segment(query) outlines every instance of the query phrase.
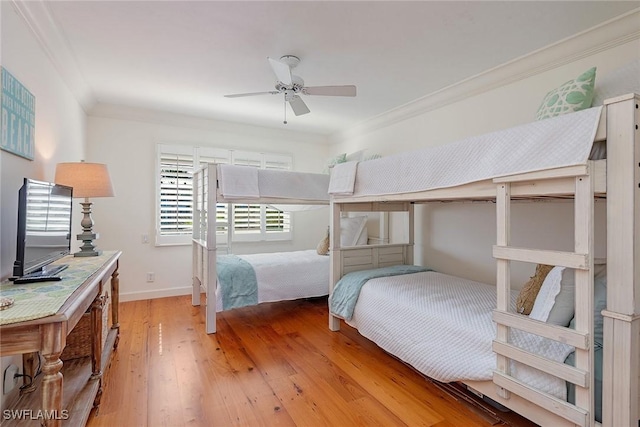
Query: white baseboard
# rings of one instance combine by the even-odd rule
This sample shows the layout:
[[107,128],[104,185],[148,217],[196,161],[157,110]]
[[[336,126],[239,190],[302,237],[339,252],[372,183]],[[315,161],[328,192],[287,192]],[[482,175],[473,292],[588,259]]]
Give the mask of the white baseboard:
[[191,295],[192,289],[191,285],[186,287],[173,288],[167,289],[146,291],[142,292],[138,292],[120,293],[120,302],[134,301],[152,299],[169,297],[176,296]]

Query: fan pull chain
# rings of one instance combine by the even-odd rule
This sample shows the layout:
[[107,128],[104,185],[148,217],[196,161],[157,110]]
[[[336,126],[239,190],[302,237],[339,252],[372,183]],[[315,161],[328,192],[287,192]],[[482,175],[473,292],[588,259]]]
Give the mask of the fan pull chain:
[[286,126],[287,122],[286,115],[287,111],[286,106],[286,96],[285,94],[284,104],[283,102],[284,108],[284,119],[283,124],[285,124]]

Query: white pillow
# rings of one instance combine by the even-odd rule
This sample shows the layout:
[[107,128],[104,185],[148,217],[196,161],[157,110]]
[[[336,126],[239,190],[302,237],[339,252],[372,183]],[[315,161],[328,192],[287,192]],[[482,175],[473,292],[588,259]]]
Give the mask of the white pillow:
[[[567,267],[562,273],[560,292],[558,294],[555,299],[555,303],[548,316],[547,323],[568,327],[575,313],[575,291],[576,287],[575,278],[575,270]],[[596,263],[594,269],[594,281],[601,276],[606,274],[606,263],[600,264]]]
[[596,82],[594,90],[594,97],[592,105],[595,106],[603,105],[604,100],[629,93],[640,93],[640,59],[635,59],[606,74]]
[[[575,313],[575,269],[560,267],[555,266],[551,271],[545,280],[535,301],[530,315],[533,319],[544,321],[551,324],[567,327],[570,323]],[[594,269],[594,281],[604,276],[606,281],[606,263],[599,263],[597,260]],[[547,283],[547,280],[553,272],[553,276]],[[541,298],[543,288],[545,293]]]
[[565,268],[556,266],[549,272],[544,281],[537,296],[530,314],[529,315],[530,318],[544,322],[546,322],[555,303],[556,297],[560,292],[561,289],[562,273]]
[[567,327],[574,316],[575,310],[575,270],[570,268],[565,268],[562,273],[561,277],[560,290],[555,299],[555,302],[547,318],[547,323]]
[[366,226],[367,216],[359,216],[355,217],[346,217],[340,218],[340,247],[363,245],[367,243],[368,237]]

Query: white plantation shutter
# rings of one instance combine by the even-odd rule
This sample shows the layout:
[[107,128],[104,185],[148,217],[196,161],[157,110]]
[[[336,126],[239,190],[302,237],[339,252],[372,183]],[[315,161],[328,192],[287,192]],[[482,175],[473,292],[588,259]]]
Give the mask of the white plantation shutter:
[[264,163],[263,167],[266,169],[291,170],[292,168],[292,161],[291,157],[287,156],[277,155],[265,154],[263,155]]
[[[277,210],[277,209],[268,206],[265,207],[266,227],[266,233],[291,233],[291,224],[290,213]],[[264,160],[264,169],[292,170],[292,159],[288,156],[265,154],[263,158]]]
[[[212,163],[221,164],[231,164],[231,151],[226,149],[222,149],[207,147],[200,147],[198,150],[198,157],[200,168],[204,167],[206,163],[214,164]],[[229,223],[229,213],[230,215],[228,204],[219,203],[216,207],[216,233],[220,235],[228,233],[228,227],[225,225]]]
[[[291,156],[258,153],[254,152],[182,145],[158,144],[157,154],[158,188],[156,245],[189,244],[191,240],[193,227],[193,171],[209,163],[246,165],[261,168],[291,170],[293,165]],[[228,234],[229,215],[232,223],[232,240],[239,241],[282,240],[291,238],[291,223],[290,214],[259,204],[233,204],[231,208],[226,204],[218,204],[216,211],[216,234],[223,235]]]
[[159,152],[158,160],[159,180],[158,227],[158,236],[162,237],[157,243],[161,244],[182,243],[188,243],[192,232],[193,204],[193,190],[192,179],[194,160],[193,151],[185,148],[168,150],[166,146],[162,146]]
[[[233,204],[234,240],[245,240],[259,234],[261,240],[269,240],[290,238],[290,213],[280,211],[268,206],[257,204]],[[292,158],[287,156],[239,151],[234,151],[232,157],[233,164],[269,169],[291,170]]]
[[[258,204],[232,204],[234,230],[233,231],[234,238],[241,239],[243,235],[248,236],[261,234],[262,214],[262,205]],[[258,168],[262,168],[262,155],[259,153],[255,153],[243,151],[233,151],[232,156],[233,165],[249,166]]]

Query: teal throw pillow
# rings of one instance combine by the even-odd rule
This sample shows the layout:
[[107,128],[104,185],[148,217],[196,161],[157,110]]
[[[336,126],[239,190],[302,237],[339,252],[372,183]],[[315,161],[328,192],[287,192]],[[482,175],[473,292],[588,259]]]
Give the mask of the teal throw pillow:
[[559,87],[547,93],[542,102],[536,114],[536,120],[540,120],[586,109],[591,107],[594,95],[594,87],[596,71],[596,66],[583,73],[575,79],[568,81]]

